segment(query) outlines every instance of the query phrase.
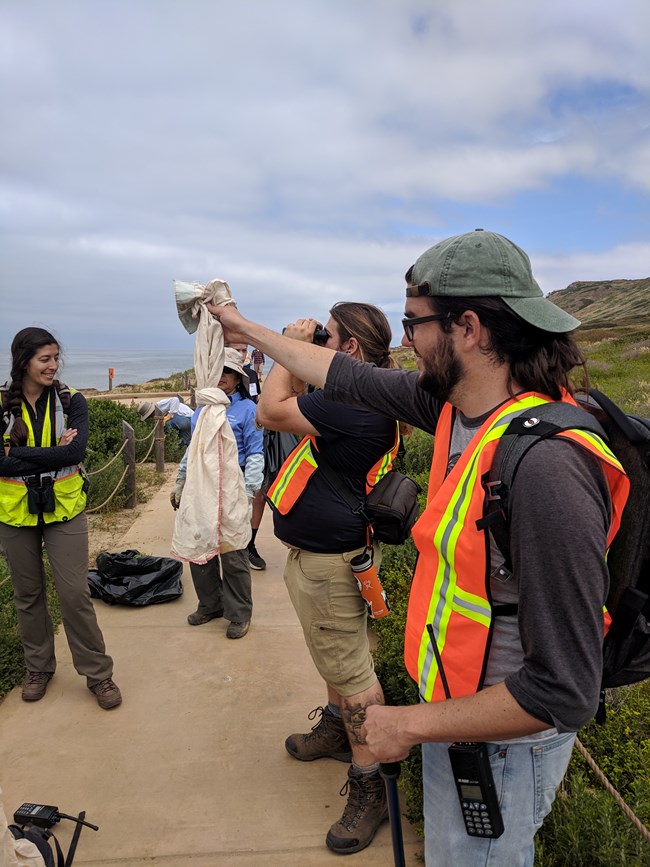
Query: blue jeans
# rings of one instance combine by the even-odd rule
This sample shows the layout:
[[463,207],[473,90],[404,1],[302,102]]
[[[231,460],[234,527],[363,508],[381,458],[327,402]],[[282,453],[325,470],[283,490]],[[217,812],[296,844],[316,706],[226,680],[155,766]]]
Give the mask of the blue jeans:
[[180,414],[174,414],[166,424],[171,428],[176,429],[183,445],[187,447],[189,445],[191,437],[191,417]]
[[505,829],[501,837],[488,840],[470,836],[466,833],[448,754],[449,743],[428,743],[422,745],[425,828],[425,867],[532,867],[534,860],[534,836],[551,808],[558,787],[565,773],[574,745],[576,733],[566,733],[533,743],[486,744]]

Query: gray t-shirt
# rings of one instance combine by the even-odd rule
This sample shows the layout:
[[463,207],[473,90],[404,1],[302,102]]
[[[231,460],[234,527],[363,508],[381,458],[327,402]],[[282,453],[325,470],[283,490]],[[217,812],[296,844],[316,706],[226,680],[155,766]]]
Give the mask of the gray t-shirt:
[[[516,617],[495,618],[495,628],[488,661],[486,685],[504,681],[511,694],[526,712],[561,732],[578,730],[593,716],[598,704],[602,670],[603,609],[609,582],[604,552],[611,518],[610,493],[602,470],[596,458],[566,440],[552,439],[538,443],[522,460],[509,496],[510,542],[513,573],[505,582],[493,577],[490,584],[495,605],[516,601],[519,607]],[[339,353],[334,357],[325,386],[325,396],[342,402],[362,405],[434,433],[442,405],[418,386],[419,372],[379,369]],[[487,416],[476,419],[459,418],[453,434],[451,451],[457,457]]]

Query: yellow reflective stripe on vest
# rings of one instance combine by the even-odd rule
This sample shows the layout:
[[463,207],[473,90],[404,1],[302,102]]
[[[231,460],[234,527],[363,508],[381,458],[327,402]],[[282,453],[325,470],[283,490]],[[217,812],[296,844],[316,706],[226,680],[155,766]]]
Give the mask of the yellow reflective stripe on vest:
[[374,464],[369,471],[366,477],[366,494],[370,493],[372,489],[391,468],[399,450],[400,440],[399,424],[396,422],[396,435],[394,443],[390,450],[383,455],[381,459]]
[[[456,545],[460,536],[476,485],[481,485],[477,477],[480,455],[486,444],[501,437],[511,421],[525,410],[549,402],[535,395],[507,405],[475,446],[446,510],[445,519],[438,524],[434,537],[434,544],[439,553],[436,575],[428,611],[427,622],[432,624],[439,653],[443,654],[450,617],[453,611],[489,629],[491,621],[491,608],[487,599],[466,592],[457,586],[457,574],[454,566]],[[421,637],[418,658],[421,694],[426,701],[430,700],[438,673],[438,668],[428,632],[424,630]]]
[[296,447],[290,461],[282,467],[278,476],[269,490],[267,497],[276,508],[279,508],[282,498],[286,493],[288,488],[302,464],[304,460],[315,469],[317,468],[317,463],[313,456],[311,449],[311,439],[307,437]]
[[[580,439],[584,440],[594,449],[598,450],[605,461],[624,472],[624,470],[619,460],[611,450],[606,442],[598,435],[592,432],[580,429],[571,429],[567,431],[555,435],[558,437],[570,438],[574,442]],[[565,435],[571,433],[570,437]]]
[[[46,402],[46,408],[39,447],[49,447],[52,445],[51,440],[51,414],[50,410],[51,402],[51,394]],[[23,409],[22,413],[22,417],[28,429],[27,447],[36,447],[35,437],[30,415],[25,401],[23,399],[22,404]],[[57,440],[61,435],[62,431],[58,433]]]

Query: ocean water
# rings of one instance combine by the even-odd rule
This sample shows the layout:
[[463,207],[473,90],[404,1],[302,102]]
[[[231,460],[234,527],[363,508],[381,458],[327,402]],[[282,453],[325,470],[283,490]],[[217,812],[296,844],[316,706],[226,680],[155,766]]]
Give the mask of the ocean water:
[[[114,371],[113,386],[128,384],[141,384],[151,379],[163,378],[175,373],[193,368],[193,350],[179,351],[137,349],[133,350],[84,350],[66,349],[63,364],[59,371],[59,378],[67,384],[75,388],[95,388],[99,390],[107,390],[109,386],[108,370],[112,367]],[[10,350],[6,348],[0,350],[0,384],[8,379],[10,363]]]

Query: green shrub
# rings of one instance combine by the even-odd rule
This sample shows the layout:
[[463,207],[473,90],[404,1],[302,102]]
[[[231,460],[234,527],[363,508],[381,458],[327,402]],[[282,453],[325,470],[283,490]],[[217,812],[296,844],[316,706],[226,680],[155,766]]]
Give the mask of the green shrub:
[[[113,401],[104,399],[89,400],[89,437],[87,453],[84,463],[89,475],[88,509],[95,509],[106,501],[117,486],[124,471],[124,462],[121,456],[108,466],[109,461],[121,448],[124,440],[123,425],[124,420],[133,428],[135,439],[136,463],[146,458],[146,463],[155,461],[155,452],[152,446],[153,423],[150,419],[142,421],[135,407],[129,407]],[[167,427],[165,431],[165,461],[180,462],[185,449],[176,431]],[[127,501],[123,483],[104,509],[122,509]]]

